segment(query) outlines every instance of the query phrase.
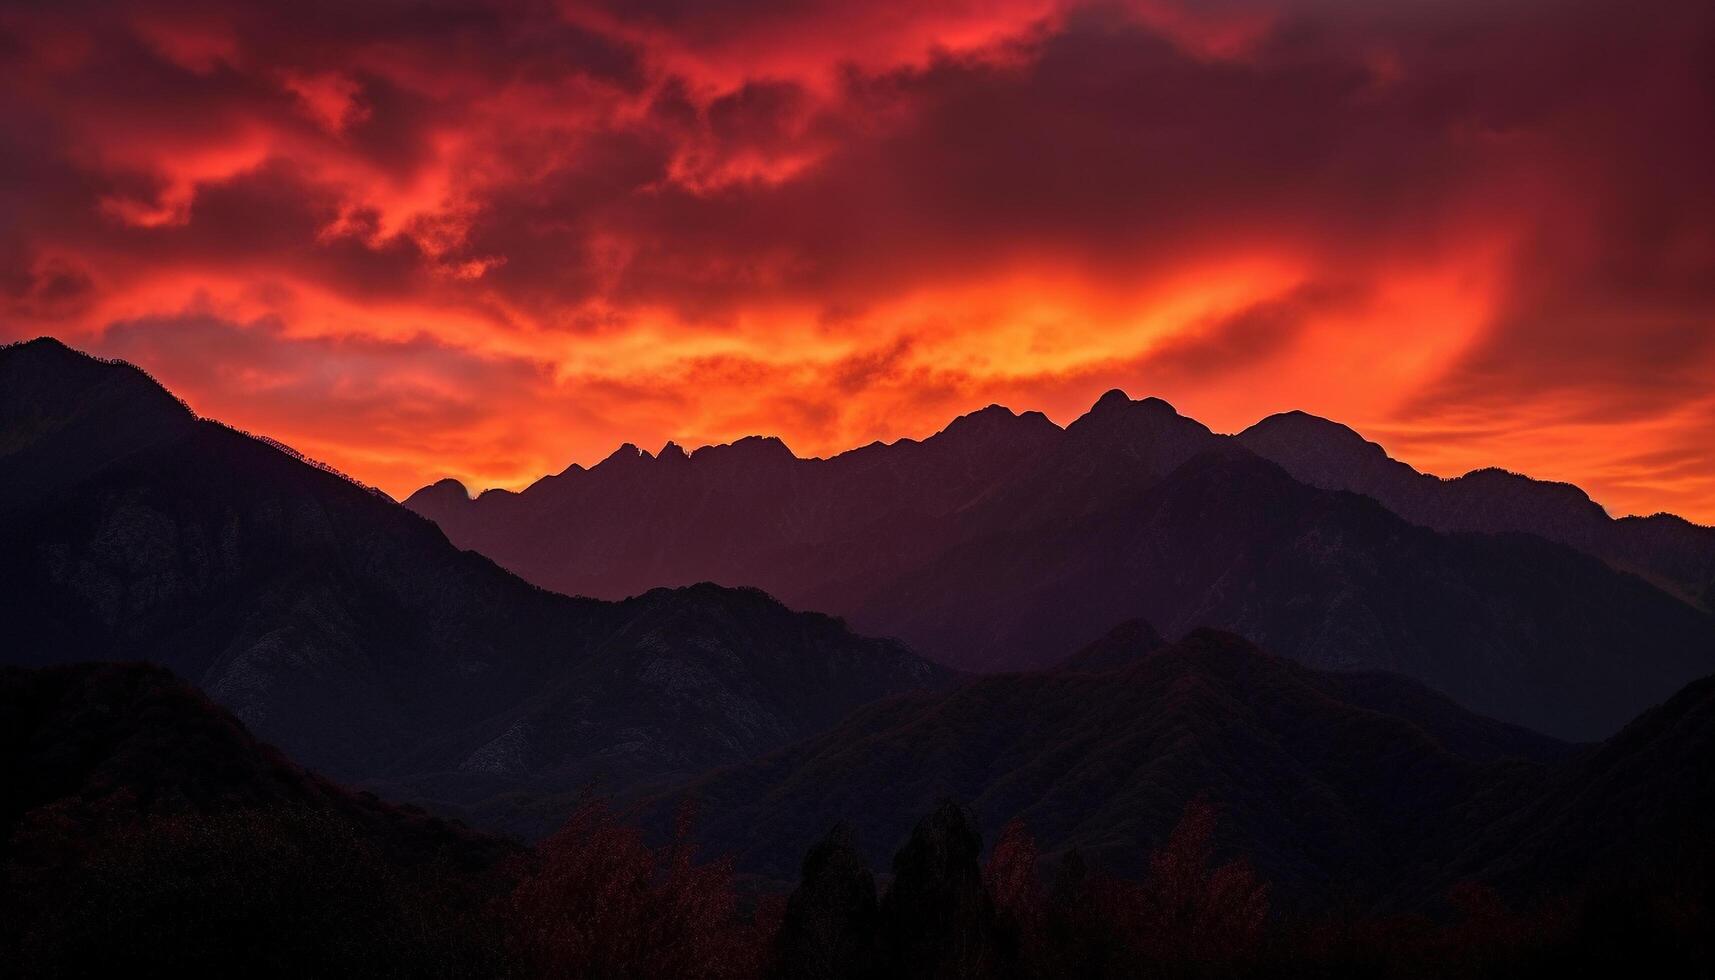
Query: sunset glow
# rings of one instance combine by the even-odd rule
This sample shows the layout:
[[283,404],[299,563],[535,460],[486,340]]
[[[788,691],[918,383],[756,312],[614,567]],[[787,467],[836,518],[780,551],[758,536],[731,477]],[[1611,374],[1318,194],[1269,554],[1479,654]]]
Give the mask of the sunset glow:
[[934,432],[955,415],[997,402],[1069,423],[1109,387],[1163,398],[1222,432],[1295,408],[1347,423],[1420,468],[1448,476],[1489,464],[1581,485],[1614,514],[1670,511],[1715,524],[1715,5],[1666,0],[1644,16],[1614,1],[1516,4],[1278,0],[846,4],[497,2],[485,8],[311,2],[292,5],[69,3],[0,7],[0,342],[43,335],[143,365],[200,412],[269,435],[399,497],[446,475],[475,488],[517,487],[630,442],[651,449],[777,433],[801,456]]

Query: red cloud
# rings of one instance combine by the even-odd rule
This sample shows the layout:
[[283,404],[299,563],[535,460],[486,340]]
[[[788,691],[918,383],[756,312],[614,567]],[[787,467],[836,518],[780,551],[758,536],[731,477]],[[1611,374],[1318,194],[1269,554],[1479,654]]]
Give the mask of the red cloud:
[[955,3],[473,3],[424,7],[313,2],[303,5],[77,2],[0,12],[0,298],[8,337],[46,333],[142,360],[202,409],[279,437],[398,494],[449,471],[477,484],[514,484],[617,445],[777,432],[804,453],[931,431],[951,413],[999,399],[1069,417],[1110,385],[1161,394],[1220,428],[1295,406],[1371,429],[1412,460],[1446,471],[1493,464],[1582,483],[1619,513],[1672,508],[1715,522],[1715,463],[1704,448],[1715,425],[1715,89],[1707,69],[1715,28],[1709,4],[1671,0],[1642,19],[1616,2],[1355,4],[1319,0]]

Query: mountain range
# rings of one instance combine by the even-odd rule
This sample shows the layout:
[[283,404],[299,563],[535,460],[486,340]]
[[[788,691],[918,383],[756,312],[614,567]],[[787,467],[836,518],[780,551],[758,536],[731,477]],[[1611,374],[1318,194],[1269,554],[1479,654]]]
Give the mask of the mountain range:
[[753,438],[687,453],[671,443],[655,456],[628,445],[588,470],[575,466],[518,492],[492,490],[473,498],[454,480],[420,489],[405,504],[440,525],[450,538],[547,589],[615,598],[649,586],[706,580],[761,588],[794,607],[826,610],[956,668],[977,671],[1041,668],[1077,639],[1124,619],[1143,618],[1173,637],[1203,625],[1226,628],[1311,667],[1393,671],[1422,681],[1476,711],[1568,739],[1600,739],[1689,680],[1715,670],[1715,618],[1702,600],[1715,576],[1715,532],[1669,517],[1613,521],[1571,488],[1478,473],[1450,482],[1414,473],[1342,427],[1299,415],[1274,417],[1235,437],[1216,434],[1158,399],[1135,400],[1113,390],[1064,430],[1042,415],[992,407],[961,417],[928,440],[878,443],[825,459],[799,459],[779,439]]
[[[1402,936],[1455,963],[1473,947],[1502,963],[1523,942],[1623,956],[1699,933],[1715,868],[1705,824],[1715,800],[1715,628],[1695,592],[1697,528],[1669,519],[1506,528],[1505,507],[1468,502],[1493,489],[1573,497],[1510,477],[1453,481],[1364,483],[1378,451],[1324,421],[1292,416],[1222,437],[1159,402],[1110,394],[1070,427],[989,408],[928,439],[801,461],[770,439],[656,457],[633,451],[522,494],[450,494],[449,530],[277,443],[200,418],[140,370],[40,340],[0,349],[0,776],[0,951],[31,973],[102,974],[114,964],[220,972],[272,949],[277,973],[444,975],[564,974],[598,933],[614,963],[644,963],[674,941],[673,963],[725,956],[722,976],[759,976],[770,939],[872,925],[889,961],[952,885],[990,955],[1027,941],[1080,956],[1108,941],[1050,924],[1136,931],[1183,884],[1192,903],[1244,914],[1210,920],[1260,942],[1262,895],[1291,918],[1287,959],[1321,962],[1319,924],[1357,921],[1331,955],[1389,956]],[[574,598],[534,585],[447,538],[485,530],[495,507],[519,519],[493,525],[576,574],[663,579],[623,599]],[[757,587],[673,579],[702,562],[817,602],[853,596],[848,615],[983,673],[964,673],[819,613],[794,611]],[[778,931],[762,897],[740,914],[731,867],[753,888],[784,888],[810,857]],[[1445,508],[1402,517],[1399,486]],[[895,882],[879,894],[870,873],[894,854]],[[688,812],[704,849],[731,861],[693,861]],[[1653,534],[1685,546],[1636,557]],[[1148,929],[1120,945],[1148,952]],[[564,552],[566,527],[590,536]]]
[[902,690],[948,683],[949,673],[892,642],[859,637],[826,615],[792,612],[760,592],[704,586],[654,590],[619,603],[564,597],[522,582],[487,559],[453,547],[436,527],[383,495],[306,462],[285,448],[198,417],[130,364],[97,362],[50,339],[0,348],[0,617],[6,624],[4,663],[33,666],[83,661],[150,661],[194,683],[293,759],[345,781],[389,789],[394,795],[464,805],[523,788],[568,791],[596,782],[606,791],[686,776],[753,756],[829,726],[862,703]]

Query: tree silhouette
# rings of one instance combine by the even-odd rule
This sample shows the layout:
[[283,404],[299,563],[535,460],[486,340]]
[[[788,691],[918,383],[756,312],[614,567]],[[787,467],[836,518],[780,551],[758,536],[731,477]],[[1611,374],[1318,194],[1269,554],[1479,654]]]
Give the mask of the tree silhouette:
[[919,823],[894,860],[895,879],[881,905],[880,929],[881,967],[887,977],[944,979],[994,976],[998,968],[994,939],[995,911],[984,884],[979,859],[982,839],[970,812],[957,802],[945,801]]
[[1247,863],[1238,859],[1211,870],[1216,810],[1207,800],[1199,799],[1189,802],[1164,847],[1151,855],[1149,874],[1141,890],[1134,927],[1139,948],[1147,958],[1158,962],[1219,967],[1236,964],[1253,955],[1260,945],[1268,910],[1267,885],[1259,882]]
[[777,938],[773,977],[803,980],[847,980],[865,975],[873,950],[878,909],[874,877],[856,844],[852,828],[841,822],[810,850],[803,862],[800,883],[788,900]]
[[1065,854],[1059,863],[1049,892],[1043,920],[1043,950],[1038,957],[1045,966],[1039,972],[1044,975],[1094,977],[1108,976],[1121,968],[1128,957],[1113,913],[1119,903],[1114,900],[1118,883],[1092,873],[1082,853],[1074,848]]
[[1040,853],[1036,842],[1020,819],[1014,819],[1004,827],[984,868],[984,883],[996,907],[996,939],[1001,957],[1026,974],[1042,973],[1044,966],[1042,962],[1045,900],[1038,870]]

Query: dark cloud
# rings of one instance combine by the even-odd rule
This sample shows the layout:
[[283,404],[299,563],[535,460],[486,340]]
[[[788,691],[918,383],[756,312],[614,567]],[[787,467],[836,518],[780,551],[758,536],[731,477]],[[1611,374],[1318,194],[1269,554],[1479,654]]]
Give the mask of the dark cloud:
[[1356,297],[1353,288],[1324,283],[1313,283],[1293,289],[1288,295],[1260,302],[1216,319],[1200,329],[1172,337],[1139,360],[1130,370],[1143,377],[1170,376],[1195,380],[1220,375],[1276,359],[1306,331],[1313,327],[1318,316],[1351,304]]
[[[1608,447],[1543,475],[1607,481],[1621,510],[1689,499],[1703,484],[1684,433],[1708,431],[1715,355],[1715,7],[1667,0],[1644,14],[1614,0],[1364,3],[1348,0],[936,3],[604,3],[494,2],[237,4],[70,0],[0,12],[0,291],[11,336],[53,330],[183,362],[185,384],[224,390],[171,348],[194,345],[227,369],[303,368],[303,352],[344,336],[335,361],[411,409],[396,415],[313,386],[281,386],[267,423],[314,432],[315,398],[330,398],[368,427],[349,436],[372,458],[411,424],[456,430],[463,414],[490,419],[484,435],[534,447],[492,464],[497,480],[557,452],[597,453],[596,442],[778,430],[811,452],[933,428],[934,415],[1011,395],[1069,412],[1109,384],[1160,385],[1224,419],[1302,405],[1398,432],[1482,433],[1418,448],[1464,446],[1518,469],[1539,464],[1524,429],[1568,426]],[[590,400],[577,441],[547,445],[466,397],[431,399],[432,377],[447,391],[515,383],[536,402],[503,400],[520,421],[563,409],[573,388]],[[527,364],[532,383],[478,370],[468,364]]]

